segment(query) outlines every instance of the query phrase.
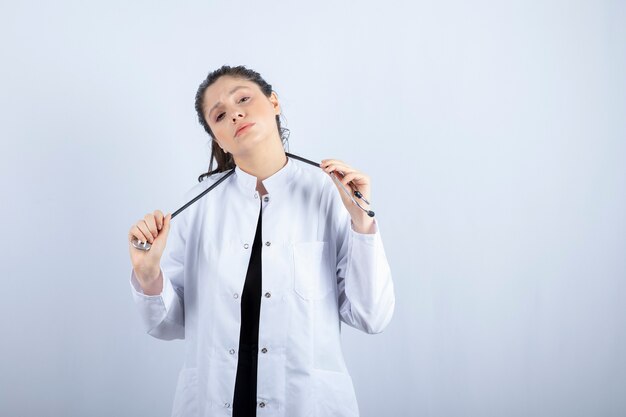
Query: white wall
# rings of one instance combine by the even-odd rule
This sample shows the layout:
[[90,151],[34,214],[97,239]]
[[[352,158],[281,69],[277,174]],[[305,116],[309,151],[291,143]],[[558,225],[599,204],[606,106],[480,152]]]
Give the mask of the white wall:
[[177,375],[183,359],[183,341],[163,342],[145,334],[130,294],[127,232],[131,225],[152,209],[171,210],[208,164],[208,137],[197,122],[193,104],[196,88],[208,72],[224,64],[243,64],[260,72],[278,92],[290,133],[290,151],[311,159],[340,158],[373,177],[373,201],[395,280],[397,301],[394,319],[382,335],[366,335],[344,325],[344,352],[357,390],[362,416],[616,416],[626,414],[624,292],[626,288],[626,4],[620,1],[404,2],[239,2],[63,1],[51,2],[3,2],[0,6],[0,99],[2,255],[1,270],[0,415],[29,416],[169,416]]

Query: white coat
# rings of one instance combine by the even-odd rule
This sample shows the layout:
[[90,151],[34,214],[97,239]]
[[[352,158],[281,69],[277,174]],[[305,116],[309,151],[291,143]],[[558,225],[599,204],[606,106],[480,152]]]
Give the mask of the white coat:
[[[356,417],[359,412],[352,379],[346,367],[340,342],[341,321],[370,334],[382,332],[392,318],[395,302],[394,288],[377,221],[374,234],[363,234],[352,230],[350,217],[331,178],[320,169],[289,158],[287,164],[262,183],[267,190],[262,215],[262,296],[260,313],[257,391],[257,416],[288,417]],[[197,417],[231,416],[237,366],[241,316],[241,298],[262,198],[256,191],[256,178],[237,167],[235,173],[172,220],[170,231],[161,261],[164,283],[161,295],[144,295],[132,269],[130,279],[132,294],[149,335],[164,340],[185,339],[186,353],[184,365],[180,371],[172,412],[173,416]],[[220,173],[206,179],[187,191],[183,201],[188,201],[207,188],[224,174]]]

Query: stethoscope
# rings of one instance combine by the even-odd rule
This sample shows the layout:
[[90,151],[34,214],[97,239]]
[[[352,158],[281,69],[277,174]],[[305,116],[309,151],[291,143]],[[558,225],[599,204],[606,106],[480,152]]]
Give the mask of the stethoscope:
[[[216,187],[235,172],[235,168],[233,168],[208,188],[177,210],[171,215],[170,220],[177,216],[181,212]],[[336,176],[334,172],[329,173],[329,174],[333,180],[337,183],[344,192],[351,200],[354,204],[367,213],[369,217],[374,217],[375,213],[361,206],[359,203],[347,189],[339,180]],[[147,242],[141,242],[135,237],[130,241],[134,247],[141,250],[147,251],[151,248],[151,244]],[[312,161],[290,153],[285,152],[287,156],[309,164],[321,168],[321,164]],[[362,200],[369,205],[370,203],[358,190],[354,190],[353,195]]]

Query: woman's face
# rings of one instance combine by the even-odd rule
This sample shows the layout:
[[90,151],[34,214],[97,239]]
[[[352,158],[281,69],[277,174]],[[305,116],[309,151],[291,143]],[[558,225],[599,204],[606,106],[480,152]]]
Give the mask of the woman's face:
[[[280,106],[276,95],[273,91],[269,98],[265,96],[256,83],[231,76],[221,76],[210,86],[205,90],[203,105],[204,116],[215,137],[218,144],[224,151],[229,152],[235,157],[244,155],[264,141],[276,137],[280,142],[280,136],[278,131],[275,117],[280,113]],[[254,124],[238,133],[239,128],[250,123]]]

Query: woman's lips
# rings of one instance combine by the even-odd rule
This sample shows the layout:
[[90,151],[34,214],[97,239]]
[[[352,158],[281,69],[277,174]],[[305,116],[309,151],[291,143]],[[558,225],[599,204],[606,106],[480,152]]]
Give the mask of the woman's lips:
[[250,123],[248,124],[247,124],[242,127],[236,132],[235,136],[239,136],[241,134],[246,132],[250,127],[254,126],[255,123]]

